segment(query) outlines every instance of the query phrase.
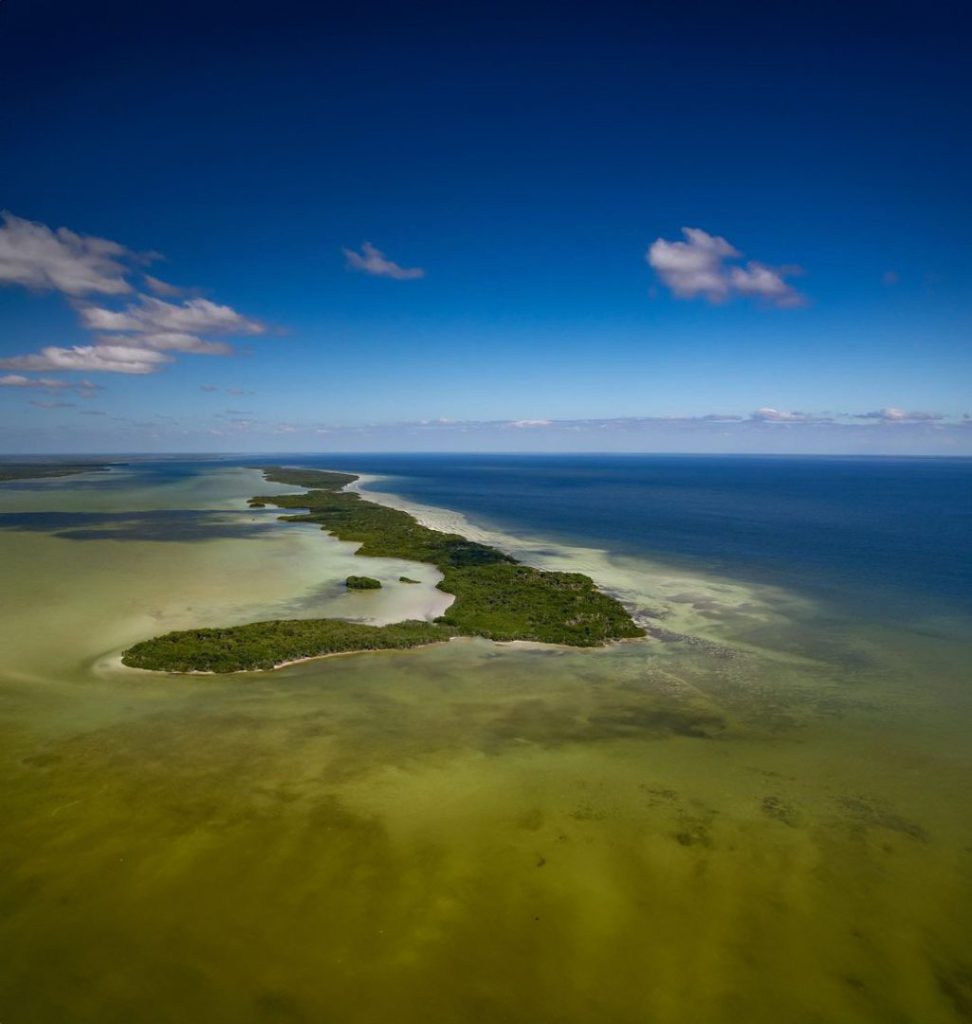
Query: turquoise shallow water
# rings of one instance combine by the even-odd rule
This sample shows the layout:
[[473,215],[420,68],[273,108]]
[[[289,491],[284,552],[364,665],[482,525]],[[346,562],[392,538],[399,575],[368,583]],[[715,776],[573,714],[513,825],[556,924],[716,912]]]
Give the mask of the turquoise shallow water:
[[[583,652],[463,641],[421,651],[327,659],[271,673],[225,678],[155,676],[118,667],[118,650],[161,629],[291,614],[336,614],[351,552],[318,532],[245,510],[244,498],[267,488],[256,474],[231,465],[133,468],[107,476],[1,490],[0,559],[6,584],[0,597],[0,955],[0,1020],[57,1021],[764,1021],[959,1022],[972,1016],[972,833],[968,619],[959,605],[916,598],[909,622],[876,600],[851,617],[844,602],[764,572],[746,577],[588,542],[524,525],[505,537],[520,557],[587,570],[667,629],[670,638]],[[394,608],[359,603],[343,613],[379,617]],[[397,579],[395,562],[374,569]]]

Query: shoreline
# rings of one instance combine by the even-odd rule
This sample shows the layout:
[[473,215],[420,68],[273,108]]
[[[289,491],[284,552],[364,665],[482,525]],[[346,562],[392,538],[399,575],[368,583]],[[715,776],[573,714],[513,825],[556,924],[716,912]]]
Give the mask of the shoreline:
[[[104,671],[135,671],[153,674],[209,677],[272,672],[297,665],[311,663],[327,659],[349,657],[357,655],[405,654],[453,644],[468,643],[488,639],[481,637],[458,635],[441,640],[433,641],[408,648],[363,648],[352,650],[330,652],[283,661],[275,664],[269,669],[242,670],[236,673],[223,673],[212,670],[198,670],[178,671],[151,669],[127,665],[123,662],[121,653],[116,652],[109,657],[96,660],[96,667]],[[558,652],[586,653],[600,651],[624,644],[644,642],[645,636],[613,640],[598,648],[578,648],[570,645],[523,640],[500,641],[488,640],[491,645],[510,649]]]
[[[705,605],[718,604],[721,614],[738,614],[762,623],[785,620],[809,613],[817,604],[811,597],[777,585],[724,576],[644,557],[617,553],[606,547],[591,547],[530,534],[517,534],[476,524],[461,511],[423,504],[391,491],[363,490],[367,487],[393,480],[388,475],[358,474],[358,479],[347,487],[374,502],[407,513],[431,529],[456,532],[483,543],[494,545],[543,570],[582,572],[592,578],[598,587],[621,603],[647,634],[645,638],[663,643],[680,642],[723,656],[731,648],[734,655],[757,654],[790,663],[795,656],[717,632]],[[697,601],[686,600],[691,594]]]

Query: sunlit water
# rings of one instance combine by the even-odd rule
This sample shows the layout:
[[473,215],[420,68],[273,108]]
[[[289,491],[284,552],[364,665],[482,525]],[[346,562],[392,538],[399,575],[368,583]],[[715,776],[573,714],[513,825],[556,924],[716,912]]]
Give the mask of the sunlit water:
[[[378,558],[366,570],[388,583],[380,594],[346,594],[339,581],[360,566],[351,546],[244,506],[246,496],[283,490],[243,468],[204,464],[132,467],[101,476],[0,487],[0,777],[0,1022],[22,1022],[512,1022],[717,1022],[955,1022],[972,1019],[972,779],[969,622],[961,610],[917,608],[910,627],[864,612],[855,620],[809,591],[729,578],[525,535],[505,537],[508,548],[538,564],[585,570],[665,629],[669,637],[586,652],[465,640],[419,651],[329,658],[262,675],[171,677],[121,668],[117,655],[129,643],[168,629],[288,616],[341,615],[378,621],[438,613],[444,600],[428,567]],[[395,582],[401,573],[424,580],[416,589]]]

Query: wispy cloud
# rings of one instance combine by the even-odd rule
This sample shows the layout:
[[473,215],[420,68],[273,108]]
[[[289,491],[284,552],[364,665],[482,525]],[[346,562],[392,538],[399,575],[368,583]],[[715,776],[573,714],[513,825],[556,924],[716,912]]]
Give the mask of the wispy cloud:
[[910,423],[936,421],[944,419],[943,415],[939,413],[920,411],[908,411],[895,407],[889,407],[860,414],[854,418],[869,420],[874,420],[886,423]]
[[208,393],[224,392],[227,394],[235,396],[251,396],[257,393],[254,391],[240,388],[232,387],[223,388],[214,384],[204,384],[199,386],[199,390]]
[[832,417],[823,415],[793,411],[778,410],[771,407],[762,407],[751,414],[750,419],[758,422],[775,423],[817,423],[830,421]]
[[348,248],[342,249],[349,268],[363,272],[372,276],[386,277],[397,280],[410,280],[422,278],[427,274],[423,268],[404,268],[388,258],[370,242],[365,242],[362,246],[360,252]]
[[[210,439],[226,451],[278,451],[283,437],[288,451],[494,451],[686,452],[811,453],[918,454],[931,450],[955,454],[972,452],[972,418],[961,413],[934,420],[896,421],[865,419],[863,413],[804,412],[766,418],[761,409],[747,414],[726,412],[573,419],[463,420],[440,417],[419,420],[379,421],[356,423],[296,419],[286,420],[235,407],[213,410],[206,420],[174,418],[162,425],[158,416],[148,426],[155,435],[162,430],[172,446],[180,438]],[[144,427],[144,421],[109,415],[91,423],[124,423],[126,440]],[[75,410],[79,429],[87,410]],[[512,426],[519,423],[532,425],[527,429]]]
[[233,354],[234,350],[231,345],[223,341],[209,341],[194,335],[174,332],[160,332],[137,335],[102,335],[97,338],[98,347],[105,345],[116,346],[122,345],[135,348],[203,355],[228,356]]
[[151,275],[146,274],[142,276],[146,285],[154,294],[170,298],[179,297],[183,294],[185,290],[181,288]]
[[692,452],[715,451],[761,453],[802,452],[917,453],[929,450],[972,451],[972,419],[963,420],[960,414],[933,421],[864,420],[862,414],[819,412],[794,412],[766,407],[747,414],[718,412],[693,414],[564,419],[538,418],[461,420],[441,417],[413,420],[348,423],[321,421],[281,421],[241,410],[224,410],[203,427],[212,438],[224,440],[228,450],[279,450],[280,435],[288,435],[288,450],[381,451],[505,451]]
[[782,308],[790,308],[806,304],[806,299],[784,278],[800,273],[800,268],[793,266],[773,267],[753,259],[740,264],[743,254],[721,236],[711,235],[702,229],[682,227],[684,241],[655,240],[646,252],[646,260],[664,284],[679,298],[689,299],[701,297],[712,303],[721,303],[738,296],[758,299],[766,304]]
[[72,391],[84,397],[90,397],[101,388],[89,380],[72,381],[56,378],[32,378],[17,374],[0,375],[0,387],[46,391],[44,392]]
[[71,296],[80,296],[88,294],[117,295],[130,293],[133,289],[126,279],[128,270],[126,263],[139,258],[137,254],[118,243],[97,237],[80,235],[64,227],[53,230],[43,224],[24,219],[3,211],[0,232],[0,283],[20,286],[38,291],[55,290]]
[[[767,425],[856,427],[860,429],[871,429],[881,424],[907,423],[932,425],[941,422],[956,424],[965,420],[940,413],[906,412],[896,409],[887,409],[877,412],[857,413],[803,412],[762,407],[747,414],[723,413],[708,413],[693,415],[657,415],[569,419],[461,420],[442,418],[405,421],[394,424],[370,423],[369,428],[401,428],[431,430],[446,432],[452,429],[524,429],[551,432],[584,429],[635,431],[664,426],[715,429],[722,425],[738,428],[752,429]],[[334,424],[316,424],[318,430],[339,431],[345,428]]]
[[[199,297],[175,302],[135,292],[128,278],[137,275],[152,290],[173,299],[183,291],[141,271],[145,262],[158,254],[141,255],[114,241],[78,235],[64,228],[56,230],[6,213],[0,233],[0,282],[40,290],[55,290],[68,297],[77,311],[83,327],[94,333],[93,344],[43,347],[37,352],[0,359],[0,369],[35,371],[81,371],[143,375],[157,371],[174,358],[172,353],[228,357],[234,350],[224,337],[265,334],[266,326],[230,307]],[[86,295],[116,296],[134,294],[134,299],[121,308],[92,304]]]
[[190,299],[178,304],[143,295],[135,303],[129,304],[122,312],[94,306],[81,306],[79,311],[83,324],[92,330],[137,332],[151,335],[169,333],[256,335],[266,331],[265,325],[242,315],[230,307],[218,304],[202,298]]
[[36,353],[0,359],[0,368],[30,371],[68,371],[107,372],[127,374],[149,374],[160,368],[162,364],[171,361],[171,357],[157,351],[125,345],[98,345],[62,347],[48,345]]
[[0,375],[0,387],[23,388],[52,390],[68,386],[67,382],[51,379],[30,378],[20,375],[6,374],[8,375]]

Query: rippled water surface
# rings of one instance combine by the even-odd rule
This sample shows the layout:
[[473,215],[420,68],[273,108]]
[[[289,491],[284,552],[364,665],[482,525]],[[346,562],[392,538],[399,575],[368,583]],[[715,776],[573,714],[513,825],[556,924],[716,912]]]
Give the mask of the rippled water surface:
[[[807,587],[765,563],[748,574],[704,552],[653,552],[590,526],[541,529],[539,516],[484,514],[445,493],[411,497],[473,514],[465,529],[502,529],[505,544],[524,559],[589,572],[651,622],[656,638],[588,652],[463,640],[425,650],[330,658],[263,675],[171,677],[123,669],[116,658],[126,644],[168,629],[288,616],[338,615],[380,621],[441,610],[433,572],[401,561],[371,560],[368,571],[389,583],[380,594],[346,594],[339,582],[360,563],[351,546],[244,506],[248,495],[282,490],[238,465],[164,464],[123,467],[105,475],[0,487],[0,1020],[7,1022],[540,1022],[959,1022],[972,1019],[972,709],[969,613],[953,587],[921,582],[919,561],[909,556],[906,582],[883,567],[852,602],[838,572],[818,564]],[[902,585],[915,594],[912,614],[902,616]],[[400,573],[424,579],[419,589],[395,584]],[[915,545],[928,544],[914,520]]]

